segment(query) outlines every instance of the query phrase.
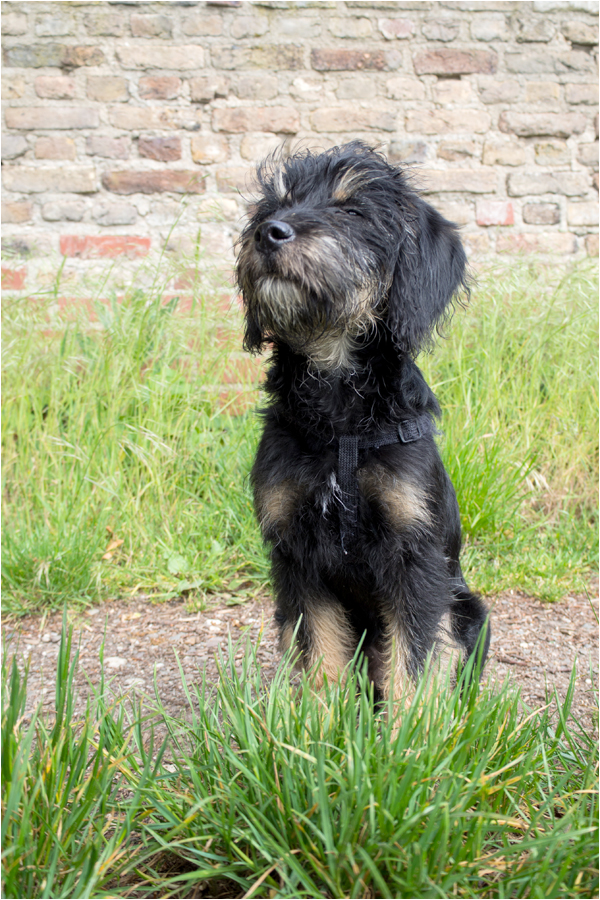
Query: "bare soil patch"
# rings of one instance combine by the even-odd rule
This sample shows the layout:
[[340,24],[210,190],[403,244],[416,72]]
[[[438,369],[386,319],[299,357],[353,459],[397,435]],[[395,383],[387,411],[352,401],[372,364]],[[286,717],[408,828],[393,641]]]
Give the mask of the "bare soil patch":
[[[97,687],[101,678],[100,649],[103,641],[105,680],[116,695],[130,693],[153,699],[155,687],[167,712],[177,718],[187,708],[178,661],[189,685],[200,679],[203,668],[209,681],[215,683],[218,677],[215,655],[220,648],[226,652],[229,637],[234,643],[248,636],[256,650],[265,680],[271,679],[279,661],[271,600],[266,598],[232,606],[222,601],[201,612],[191,612],[183,599],[160,604],[140,596],[128,601],[110,601],[81,613],[69,613],[69,621],[74,625],[74,645],[79,647],[79,667],[75,682],[78,689],[76,713],[83,713],[90,686]],[[521,687],[523,701],[533,709],[545,703],[547,689],[556,689],[560,698],[565,698],[574,661],[578,666],[572,714],[591,728],[596,727],[591,683],[597,684],[598,664],[598,600],[596,584],[592,598],[571,595],[559,603],[546,604],[516,592],[507,592],[487,601],[492,608],[492,642],[485,677],[502,680],[509,675]],[[29,661],[28,713],[39,704],[51,715],[54,703],[54,682],[62,619],[61,612],[43,616],[29,616],[4,623],[5,652],[14,653],[21,668]],[[242,661],[244,641],[236,653],[236,660]]]

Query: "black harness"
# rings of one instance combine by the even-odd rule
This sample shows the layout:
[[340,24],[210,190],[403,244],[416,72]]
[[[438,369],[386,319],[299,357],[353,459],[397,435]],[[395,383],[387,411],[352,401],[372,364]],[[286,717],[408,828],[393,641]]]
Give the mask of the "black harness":
[[339,438],[337,482],[341,491],[340,528],[340,536],[343,553],[347,555],[349,546],[355,534],[358,521],[358,508],[359,496],[357,475],[358,461],[358,450],[363,449],[374,449],[396,443],[411,443],[427,435],[437,433],[430,415],[425,414],[401,420],[395,430],[383,432],[374,438],[364,438],[346,435]]

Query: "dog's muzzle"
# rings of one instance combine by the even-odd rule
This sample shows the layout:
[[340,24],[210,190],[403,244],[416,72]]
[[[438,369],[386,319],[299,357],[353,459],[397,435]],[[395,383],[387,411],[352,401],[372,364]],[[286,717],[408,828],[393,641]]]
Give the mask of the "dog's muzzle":
[[260,225],[256,230],[254,234],[254,239],[257,250],[264,254],[269,254],[275,252],[285,244],[292,242],[296,238],[296,233],[292,227],[287,223],[279,220],[268,220]]

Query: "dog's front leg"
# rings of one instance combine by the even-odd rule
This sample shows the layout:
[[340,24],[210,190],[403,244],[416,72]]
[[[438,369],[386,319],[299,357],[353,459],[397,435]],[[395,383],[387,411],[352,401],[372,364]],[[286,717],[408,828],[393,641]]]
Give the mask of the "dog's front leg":
[[282,554],[274,554],[278,557],[274,562],[274,578],[277,603],[275,618],[279,628],[280,649],[285,652],[291,649],[297,658],[297,663],[312,676],[314,688],[321,689],[325,676],[329,684],[337,682],[353,656],[357,646],[357,639],[340,602],[323,586],[310,580],[292,560],[285,560]]

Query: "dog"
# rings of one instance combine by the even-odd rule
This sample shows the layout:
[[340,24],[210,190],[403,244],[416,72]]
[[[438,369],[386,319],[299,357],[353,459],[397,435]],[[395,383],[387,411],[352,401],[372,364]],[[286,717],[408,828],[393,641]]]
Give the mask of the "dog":
[[491,637],[485,605],[467,586],[460,567],[461,530],[457,498],[434,441],[440,406],[414,360],[420,351],[432,345],[434,333],[468,291],[465,254],[456,228],[418,195],[404,172],[364,143],[354,142],[316,154],[303,150],[288,158],[270,157],[257,168],[258,198],[239,240],[236,273],[245,313],[244,348],[256,354],[269,344],[273,350],[264,388],[272,401],[263,412],[264,428],[251,474],[255,511],[270,552],[281,650],[296,649],[301,666],[313,673],[316,687],[338,680],[359,647],[377,701],[404,697],[423,671],[428,655],[443,643],[443,620],[466,658],[478,651],[483,665]]

